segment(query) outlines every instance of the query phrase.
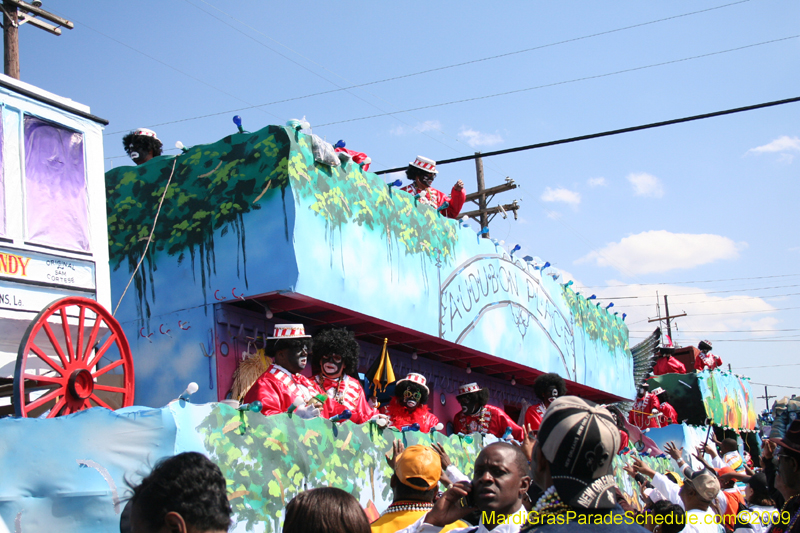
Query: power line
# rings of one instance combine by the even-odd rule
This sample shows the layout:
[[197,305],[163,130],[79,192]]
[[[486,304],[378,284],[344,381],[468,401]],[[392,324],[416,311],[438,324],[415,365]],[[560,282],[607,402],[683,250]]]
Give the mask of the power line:
[[732,281],[754,280],[761,279],[765,279],[800,276],[800,274],[787,274],[783,275],[777,275],[735,278],[729,278],[706,280],[678,281],[672,282],[646,283],[617,284],[613,285],[582,286],[585,288],[609,288],[633,286],[666,285],[692,284],[697,283],[706,283]]
[[[546,84],[528,88],[520,89],[487,95],[416,107],[397,112],[402,113],[446,106],[509,95],[566,84],[612,76],[686,61],[718,55],[796,38],[800,35],[795,35],[724,50],[658,63],[601,74]],[[316,125],[317,128],[327,126],[387,116],[387,114],[377,114]],[[522,147],[483,153],[483,157],[514,152],[528,149],[542,147],[537,145]],[[445,164],[468,160],[463,158],[458,158],[449,160],[437,161],[437,164]],[[380,172],[385,173],[401,170],[406,167],[391,168]],[[685,118],[682,122],[688,121]],[[648,127],[657,127],[653,125]],[[642,127],[637,129],[646,129]],[[562,144],[561,142],[555,144]]]
[[762,385],[771,386],[780,388],[793,389],[800,389],[800,387],[771,384],[759,383],[750,381],[751,384]]
[[[137,53],[162,65],[193,80],[234,99],[245,103],[250,104],[249,102],[198,78],[169,64],[150,55],[121,41],[102,32],[84,23],[76,21],[74,22],[112,41]],[[265,110],[259,110],[279,120],[283,119]],[[126,133],[130,130],[128,129],[113,133]]]
[[[716,300],[699,300],[684,302],[673,302],[678,305],[697,304],[708,304],[712,303],[717,304],[723,302],[727,303],[732,301],[747,300],[758,299],[762,300],[766,299],[800,295],[800,293],[789,293],[785,294],[772,295],[760,296],[751,296],[728,298]],[[652,306],[652,304],[634,304],[628,305],[625,307],[635,307]]]
[[[174,121],[150,125],[150,128],[181,122],[194,120],[238,112],[258,107],[262,107],[324,95],[417,76],[434,72],[492,60],[592,38],[694,15],[749,2],[751,0],[741,0],[727,4],[628,26],[546,44],[506,53],[425,70],[344,87],[323,91],[262,104],[203,115]],[[252,30],[262,35],[279,45],[342,79],[349,81],[273,38],[204,0],[199,0]],[[258,43],[308,71],[319,77],[323,77],[262,43]],[[128,132],[127,129],[106,134],[111,135]],[[213,17],[208,12],[185,0],[191,5]]]
[[[791,284],[793,285],[788,285],[764,287],[760,287],[736,289],[690,293],[677,294],[674,296],[686,296],[703,295],[753,291],[770,290],[780,288],[785,288],[800,287],[800,284]],[[613,300],[628,299],[649,298],[653,295],[638,295],[636,296],[625,296],[605,297],[597,296],[596,300]],[[577,289],[582,290],[586,288],[578,286]]]
[[791,364],[787,364],[769,365],[764,366],[742,367],[736,367],[738,371],[739,370],[747,369],[764,368],[784,367],[789,366],[800,366],[800,363],[795,363]]

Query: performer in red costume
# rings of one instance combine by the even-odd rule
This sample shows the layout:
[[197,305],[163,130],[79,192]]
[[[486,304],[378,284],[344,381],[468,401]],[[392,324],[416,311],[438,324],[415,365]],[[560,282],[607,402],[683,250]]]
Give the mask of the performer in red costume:
[[481,389],[476,382],[460,386],[456,397],[462,407],[462,411],[453,418],[454,433],[468,434],[477,432],[483,434],[489,433],[499,438],[504,437],[508,427],[512,429],[512,435],[515,440],[522,441],[523,437],[522,428],[518,425],[501,409],[492,405],[488,405],[489,393],[488,389]]
[[438,418],[429,411],[426,405],[429,393],[425,377],[416,373],[409,373],[406,378],[396,382],[394,395],[389,404],[381,407],[380,412],[388,416],[390,420],[390,425],[398,429],[410,426],[416,423],[422,432],[428,432],[439,424]]
[[659,387],[650,393],[657,398],[660,404],[658,409],[659,409],[660,414],[658,418],[660,427],[665,427],[669,425],[678,423],[678,416],[676,411],[673,406],[669,402],[669,395],[663,388]]
[[655,395],[648,392],[649,385],[645,382],[637,389],[637,398],[629,414],[628,422],[642,430],[649,428],[656,428],[660,427],[658,419],[659,411],[658,411],[660,404],[658,399]]
[[658,376],[670,373],[678,373],[685,374],[686,370],[685,365],[674,357],[671,354],[675,352],[673,348],[665,348],[661,347],[657,353],[658,359],[653,369],[653,375]]
[[444,215],[450,218],[457,218],[466,200],[463,181],[459,179],[452,189],[450,198],[439,190],[430,187],[437,174],[435,161],[418,155],[414,162],[410,163],[406,171],[407,178],[413,182],[401,190],[418,197],[418,201],[438,209],[446,202],[450,205],[443,210]]
[[695,359],[695,371],[713,370],[723,365],[721,358],[719,356],[709,353],[712,348],[711,342],[707,340],[703,340],[698,345],[700,352]]
[[[344,406],[328,398],[315,382],[300,374],[307,364],[311,337],[306,335],[302,324],[284,324],[275,326],[273,337],[268,337],[267,351],[269,356],[273,358],[273,363],[247,392],[244,400],[247,404],[259,400],[262,404],[262,413],[266,416],[287,412],[291,406],[295,406],[293,413],[303,418],[313,418],[321,415],[327,418],[341,413],[345,410]],[[316,398],[318,395],[325,399]]]
[[313,338],[312,367],[316,384],[332,399],[351,411],[351,421],[358,424],[362,424],[374,419],[386,418],[385,415],[380,415],[377,409],[371,406],[365,397],[364,389],[355,377],[357,374],[359,346],[353,334],[345,329],[327,329],[316,333]]
[[528,407],[525,413],[524,422],[526,426],[530,426],[533,431],[537,432],[540,426],[542,418],[548,406],[557,398],[566,395],[566,385],[563,379],[557,373],[546,373],[537,377],[533,384],[534,392],[537,397],[539,402]]

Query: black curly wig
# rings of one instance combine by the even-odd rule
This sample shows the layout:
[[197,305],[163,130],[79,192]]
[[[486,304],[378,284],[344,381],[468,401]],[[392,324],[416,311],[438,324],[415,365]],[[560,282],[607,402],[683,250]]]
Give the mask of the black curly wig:
[[316,376],[321,370],[321,361],[323,357],[334,353],[341,356],[344,364],[344,373],[356,378],[358,378],[359,353],[360,349],[353,332],[342,328],[340,329],[327,329],[320,331],[313,336],[312,351],[312,371]]
[[152,151],[153,158],[162,155],[163,145],[161,141],[153,137],[145,135],[138,135],[132,131],[123,137],[122,141],[125,152],[130,156],[132,152],[137,152],[142,155]]
[[545,373],[536,378],[533,385],[534,391],[537,397],[543,401],[549,398],[550,389],[555,388],[558,392],[559,397],[565,396],[567,392],[565,382],[562,377],[555,373]]
[[159,462],[148,476],[143,479],[139,485],[133,488],[132,504],[144,523],[154,530],[160,530],[164,525],[165,516],[171,512],[178,512],[188,525],[199,531],[219,530],[228,531],[231,521],[231,510],[227,496],[226,481],[218,466],[203,455],[195,452],[186,452],[165,459]]
[[413,392],[419,391],[421,394],[421,398],[417,405],[423,405],[427,404],[429,393],[427,389],[419,384],[409,380],[405,380],[397,384],[395,388],[395,396],[400,403],[403,403],[405,390],[410,390]]

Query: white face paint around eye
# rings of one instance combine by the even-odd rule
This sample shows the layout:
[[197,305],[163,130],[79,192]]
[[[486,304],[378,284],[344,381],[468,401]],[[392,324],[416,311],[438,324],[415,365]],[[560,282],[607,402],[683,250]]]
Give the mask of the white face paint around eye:
[[135,160],[139,158],[140,154],[137,152],[134,151],[130,153],[130,158],[133,160]]

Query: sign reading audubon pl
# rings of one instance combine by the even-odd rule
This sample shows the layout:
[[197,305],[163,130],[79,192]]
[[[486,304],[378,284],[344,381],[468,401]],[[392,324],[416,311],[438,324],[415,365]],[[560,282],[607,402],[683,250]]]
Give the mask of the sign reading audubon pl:
[[61,286],[76,289],[92,290],[96,289],[95,280],[95,264],[90,261],[80,260],[25,250],[19,250],[0,247],[0,279],[10,280],[21,283],[29,283]]
[[575,343],[572,324],[561,312],[542,285],[540,278],[531,274],[527,269],[527,264],[509,257],[495,254],[486,254],[473,257],[456,267],[453,271],[440,285],[440,312],[439,337],[460,344],[487,314],[497,309],[510,308],[519,333],[524,340],[531,327],[537,328],[549,341],[559,354],[569,378],[575,374]]

